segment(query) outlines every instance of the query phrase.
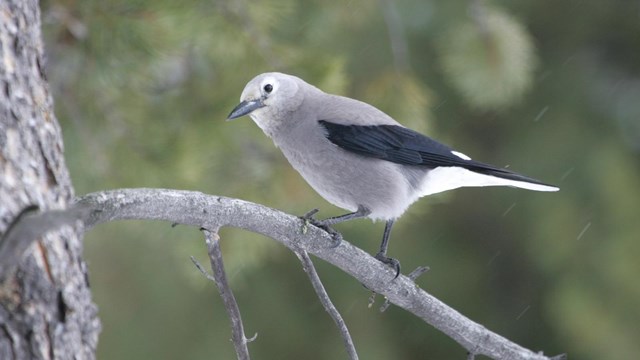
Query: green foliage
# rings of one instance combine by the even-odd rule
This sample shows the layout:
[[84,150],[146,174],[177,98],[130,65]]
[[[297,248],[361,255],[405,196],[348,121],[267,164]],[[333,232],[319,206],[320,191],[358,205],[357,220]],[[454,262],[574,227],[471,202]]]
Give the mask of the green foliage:
[[427,132],[430,119],[428,111],[431,99],[428,89],[416,79],[415,75],[382,70],[377,76],[372,77],[371,81],[366,86],[366,90],[364,96],[367,102],[374,104],[380,109],[388,113],[393,117],[397,119],[401,119],[405,125],[418,131]]
[[488,9],[461,23],[453,24],[447,34],[440,39],[441,63],[447,77],[470,105],[479,109],[500,109],[513,104],[518,101],[531,86],[536,59],[533,43],[529,35],[522,25],[506,13],[493,9]]
[[[605,6],[601,1],[543,3],[538,1],[502,2],[496,7],[468,9],[468,3],[412,0],[400,2],[263,0],[224,1],[198,0],[50,0],[42,2],[50,82],[65,139],[65,153],[77,194],[118,187],[171,187],[242,198],[299,215],[318,206],[323,217],[342,213],[315,194],[249,118],[224,122],[247,81],[260,72],[277,70],[296,74],[325,90],[370,102],[406,125],[442,139],[479,160],[506,166],[560,186],[560,193],[546,194],[506,189],[466,189],[430,197],[415,204],[395,227],[390,252],[407,270],[426,264],[432,268],[418,284],[466,315],[525,346],[551,354],[566,352],[584,359],[628,359],[640,352],[636,339],[640,290],[638,285],[640,169],[638,165],[640,68],[636,62],[639,24],[633,2]],[[228,322],[214,288],[191,266],[190,254],[207,263],[202,237],[196,230],[155,223],[116,223],[92,230],[86,237],[86,253],[91,272],[91,282],[104,325],[98,356],[103,359],[233,358]],[[221,235],[227,269],[242,310],[248,335],[260,334],[250,347],[255,358],[335,359],[346,355],[334,326],[318,302],[294,255],[272,241],[234,229],[224,229]],[[382,314],[367,307],[368,292],[344,274],[318,261],[317,265],[330,295],[349,326],[362,359],[448,358],[465,356],[457,344],[395,307]],[[363,220],[337,226],[347,240],[374,253],[384,226]],[[389,33],[389,8],[395,6],[408,52],[403,62],[394,60]]]

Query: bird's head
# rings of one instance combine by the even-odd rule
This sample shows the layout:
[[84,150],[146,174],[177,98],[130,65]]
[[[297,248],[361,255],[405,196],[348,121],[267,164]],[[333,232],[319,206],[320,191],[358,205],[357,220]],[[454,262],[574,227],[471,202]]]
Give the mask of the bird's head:
[[289,118],[286,114],[294,111],[299,107],[303,100],[303,95],[299,88],[305,83],[300,79],[294,76],[280,73],[271,72],[262,74],[257,76],[247,83],[241,95],[240,102],[230,113],[227,120],[235,119],[243,116],[248,115],[264,130],[278,126],[282,122]]

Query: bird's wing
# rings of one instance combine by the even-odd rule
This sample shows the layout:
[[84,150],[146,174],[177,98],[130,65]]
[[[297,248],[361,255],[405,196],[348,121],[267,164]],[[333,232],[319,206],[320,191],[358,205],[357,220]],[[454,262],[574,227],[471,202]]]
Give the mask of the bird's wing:
[[522,182],[550,186],[538,180],[531,178],[497,167],[472,160],[465,155],[454,150],[422,134],[407,128],[395,125],[377,125],[371,126],[343,125],[327,120],[320,120],[319,123],[326,129],[328,140],[345,150],[364,156],[371,157],[404,165],[423,165],[431,168],[444,167],[460,167],[481,174]]

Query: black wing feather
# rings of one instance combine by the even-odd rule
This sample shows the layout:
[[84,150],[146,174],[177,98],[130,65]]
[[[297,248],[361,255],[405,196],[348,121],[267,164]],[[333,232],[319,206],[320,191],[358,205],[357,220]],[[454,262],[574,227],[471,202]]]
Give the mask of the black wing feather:
[[343,125],[324,120],[318,121],[327,131],[327,137],[331,142],[344,149],[364,156],[376,158],[404,165],[420,165],[432,168],[453,166],[460,167],[479,173],[507,179],[543,185],[548,185],[535,179],[473,160],[465,160],[453,154],[451,148],[411,129],[395,125],[377,125],[371,126]]

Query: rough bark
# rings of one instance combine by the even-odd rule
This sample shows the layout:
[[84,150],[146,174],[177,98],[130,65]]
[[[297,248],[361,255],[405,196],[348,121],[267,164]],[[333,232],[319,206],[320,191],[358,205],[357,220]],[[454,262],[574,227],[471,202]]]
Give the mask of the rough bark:
[[[40,30],[39,3],[35,0],[1,0],[0,5],[0,238],[26,209],[49,210],[66,208],[74,194],[63,156],[63,146],[61,132],[53,111],[53,105],[44,72],[44,56]],[[82,259],[81,225],[63,227],[35,240],[20,260],[17,269],[0,283],[0,359],[94,359],[100,325],[88,286],[86,265]]]

